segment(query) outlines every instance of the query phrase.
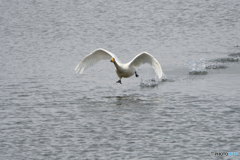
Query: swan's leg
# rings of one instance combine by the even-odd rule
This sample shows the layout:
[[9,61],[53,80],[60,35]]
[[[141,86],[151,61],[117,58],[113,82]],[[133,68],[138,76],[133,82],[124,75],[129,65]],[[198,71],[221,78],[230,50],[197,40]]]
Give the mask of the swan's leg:
[[117,73],[119,80],[115,83],[119,83],[122,84],[121,81],[122,77],[118,74],[118,71]]
[[138,77],[139,77],[139,76],[135,70],[135,76]]
[[119,83],[122,84],[121,81],[122,80],[119,80],[115,83]]

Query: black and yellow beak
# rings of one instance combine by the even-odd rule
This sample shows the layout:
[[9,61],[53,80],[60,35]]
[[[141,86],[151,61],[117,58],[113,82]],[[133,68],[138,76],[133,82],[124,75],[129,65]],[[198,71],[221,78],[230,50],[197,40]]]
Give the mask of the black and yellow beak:
[[111,58],[110,62],[114,62],[114,58]]

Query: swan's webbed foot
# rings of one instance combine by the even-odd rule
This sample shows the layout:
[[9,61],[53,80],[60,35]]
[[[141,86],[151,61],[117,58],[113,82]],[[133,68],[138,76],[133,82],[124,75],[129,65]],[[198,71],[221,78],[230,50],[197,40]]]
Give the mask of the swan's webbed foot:
[[139,77],[139,76],[135,70],[135,76],[138,77]]
[[122,84],[121,81],[122,80],[119,80],[115,83],[119,83]]

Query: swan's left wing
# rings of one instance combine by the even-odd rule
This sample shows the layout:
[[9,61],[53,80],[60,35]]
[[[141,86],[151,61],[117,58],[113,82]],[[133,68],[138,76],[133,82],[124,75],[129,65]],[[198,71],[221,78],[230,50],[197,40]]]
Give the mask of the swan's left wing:
[[116,56],[117,55],[115,55],[108,51],[100,48],[101,49],[98,49],[94,51],[88,55],[80,62],[78,64],[75,69],[76,73],[78,73],[82,74],[84,70],[85,70],[90,67],[94,65],[101,60],[104,60],[109,59],[109,61],[112,57],[115,58],[116,61],[119,61]]
[[134,57],[132,61],[129,62],[129,65],[133,67],[138,67],[142,64],[143,64],[147,63],[151,65],[155,71],[159,79],[163,78],[162,77],[162,70],[161,66],[157,60],[150,54],[145,52],[141,53],[135,57]]

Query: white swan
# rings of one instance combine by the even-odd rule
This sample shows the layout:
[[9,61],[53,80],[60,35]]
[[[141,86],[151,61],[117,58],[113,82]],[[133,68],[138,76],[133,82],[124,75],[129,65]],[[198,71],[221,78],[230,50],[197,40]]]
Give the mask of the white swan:
[[115,66],[115,70],[119,78],[120,79],[116,82],[121,84],[121,81],[122,77],[126,78],[131,77],[135,72],[136,77],[138,77],[138,75],[135,69],[135,67],[139,67],[142,63],[143,64],[147,63],[151,65],[155,71],[159,79],[161,80],[162,76],[162,71],[161,67],[159,63],[151,54],[144,52],[141,53],[136,56],[129,62],[125,64],[122,64],[115,55],[108,51],[100,48],[94,51],[88,55],[77,65],[75,69],[76,73],[78,73],[82,74],[84,72],[83,71],[97,63],[98,61],[106,59],[110,59],[110,62],[113,62]]

